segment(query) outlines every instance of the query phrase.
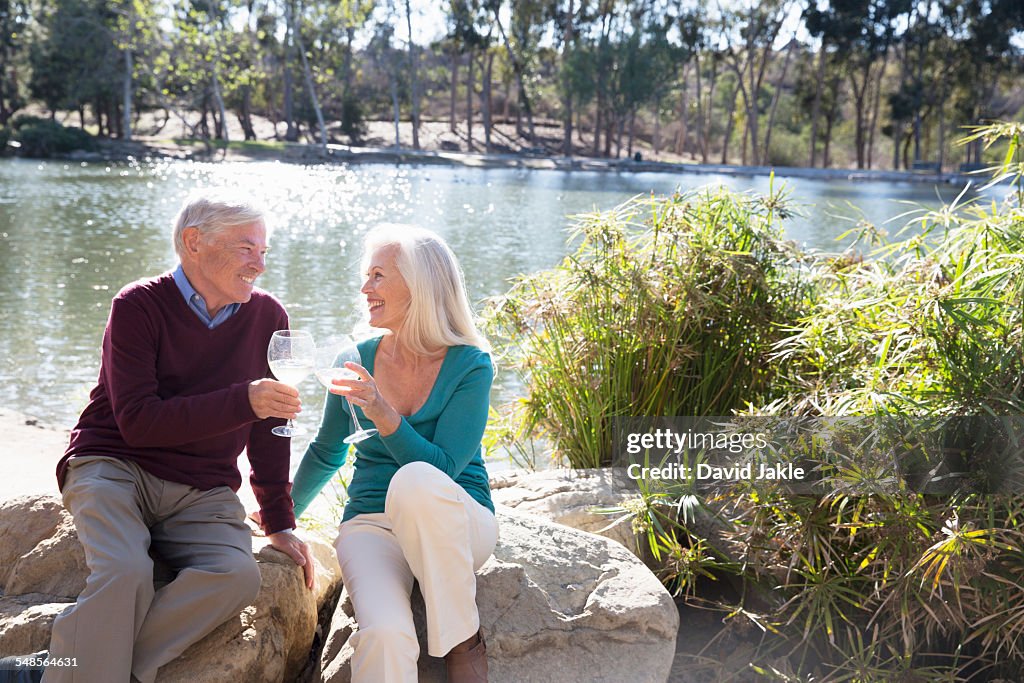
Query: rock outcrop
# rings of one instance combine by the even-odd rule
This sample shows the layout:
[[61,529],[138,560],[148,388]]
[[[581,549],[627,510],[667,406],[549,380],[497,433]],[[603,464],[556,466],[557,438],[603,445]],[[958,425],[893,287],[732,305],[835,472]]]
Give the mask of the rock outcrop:
[[[494,555],[479,571],[477,601],[488,648],[492,683],[605,683],[664,683],[673,660],[679,616],[671,597],[650,571],[618,543],[541,519],[537,516],[499,507],[500,539]],[[322,682],[347,683],[351,677],[349,636],[358,628],[347,593],[343,590],[322,657]],[[444,682],[444,662],[422,655],[420,659],[420,683]],[[422,600],[414,597],[414,613],[423,654],[426,647]]]
[[609,538],[618,542],[645,561],[643,545],[639,543],[630,518],[621,513],[604,514],[597,511],[602,508],[612,508],[636,499],[639,495],[635,486],[627,485],[624,476],[615,476],[612,469],[560,469],[531,472],[519,470],[503,473],[491,479],[492,497],[494,502],[524,512],[535,514],[554,522]]
[[[318,611],[336,598],[341,578],[333,548],[321,541],[310,541],[316,561],[317,590],[310,592],[304,586],[301,570],[286,556],[270,547],[265,538],[253,537],[253,550],[261,571],[262,587],[254,603],[160,670],[158,681],[187,681],[194,683],[233,681],[293,681],[306,666],[317,625]],[[84,586],[87,573],[84,556],[70,516],[54,496],[16,498],[0,504],[0,654],[20,654],[46,649],[53,621],[62,610],[71,604]]]

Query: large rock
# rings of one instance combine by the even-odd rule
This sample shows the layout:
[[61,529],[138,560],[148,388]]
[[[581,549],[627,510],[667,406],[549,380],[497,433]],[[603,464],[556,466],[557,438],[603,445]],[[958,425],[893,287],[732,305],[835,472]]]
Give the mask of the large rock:
[[[673,660],[679,616],[671,597],[650,571],[618,543],[499,506],[500,539],[493,557],[479,570],[477,603],[487,643],[492,683],[623,683],[665,682]],[[343,590],[322,657],[322,682],[346,683],[351,679],[349,637],[358,628],[347,592]],[[423,683],[444,682],[444,662],[422,654],[418,679]],[[414,614],[423,654],[426,647],[422,600],[414,597]]]
[[[295,681],[307,664],[320,612],[335,600],[340,586],[340,573],[333,549],[323,541],[309,540],[316,563],[317,589],[311,593],[304,586],[301,570],[287,557],[269,546],[265,538],[253,538],[253,551],[261,570],[262,584],[257,599],[236,618],[224,624],[159,671],[158,681],[188,681],[192,683],[235,681]],[[74,601],[84,584],[88,572],[71,518],[55,497],[21,497],[0,504],[0,655],[34,652],[47,648],[54,618]]]
[[502,473],[491,479],[492,497],[495,503],[540,516],[554,522],[607,537],[620,543],[642,559],[647,559],[632,525],[632,520],[622,512],[610,514],[599,512],[602,508],[618,507],[637,499],[639,494],[635,486],[628,485],[624,477],[614,477],[612,469],[555,469],[533,472],[518,470]]
[[[543,517],[554,522],[607,537],[620,543],[632,552],[657,574],[666,573],[666,559],[659,560],[654,557],[645,532],[638,533],[633,524],[634,517],[624,511],[603,514],[602,509],[641,507],[641,497],[638,487],[627,478],[623,470],[604,469],[560,469],[531,472],[523,470],[515,470],[492,477],[490,482],[493,502]],[[693,516],[686,525],[691,533],[708,541],[717,552],[735,561],[742,560],[728,540],[729,526],[712,510],[699,506],[691,510]],[[661,512],[671,519],[677,512],[670,503],[661,503]]]

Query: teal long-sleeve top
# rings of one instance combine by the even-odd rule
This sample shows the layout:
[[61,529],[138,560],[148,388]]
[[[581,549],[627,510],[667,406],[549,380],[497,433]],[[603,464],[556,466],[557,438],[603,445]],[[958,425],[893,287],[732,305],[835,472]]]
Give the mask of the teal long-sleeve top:
[[[410,416],[403,416],[398,430],[385,437],[376,435],[357,443],[353,477],[348,489],[349,499],[344,511],[343,522],[359,514],[383,512],[387,488],[393,476],[402,465],[418,461],[429,463],[448,475],[478,502],[493,511],[488,479],[482,457],[481,442],[489,413],[489,397],[494,371],[489,354],[474,346],[454,346],[448,348],[434,385],[424,405]],[[328,393],[319,431],[305,452],[294,479],[292,492],[297,519],[345,461],[349,446],[342,441],[352,432],[352,421],[344,397]],[[382,337],[374,337],[358,344],[362,365],[373,375],[375,356]],[[362,428],[374,427],[357,406],[357,415]]]

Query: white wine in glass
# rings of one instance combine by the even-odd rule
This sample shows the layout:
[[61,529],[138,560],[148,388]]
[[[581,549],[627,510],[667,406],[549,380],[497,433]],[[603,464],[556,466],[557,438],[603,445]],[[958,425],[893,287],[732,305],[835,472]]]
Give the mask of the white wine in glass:
[[[280,330],[273,333],[268,349],[268,360],[271,371],[278,380],[291,386],[295,387],[314,371],[316,356],[316,349],[312,335],[307,332],[291,330]],[[274,435],[289,437],[305,433],[304,429],[295,426],[290,418],[288,424],[276,427],[272,431]]]
[[[329,338],[319,345],[317,350],[315,375],[320,382],[329,389],[333,387],[332,379],[359,379],[359,375],[355,372],[344,367],[345,362],[353,362],[361,365],[361,359],[354,339],[348,335],[340,335]],[[353,432],[342,441],[349,444],[360,442],[378,433],[378,429],[361,429],[354,405],[346,399],[345,402],[348,406],[353,424]]]

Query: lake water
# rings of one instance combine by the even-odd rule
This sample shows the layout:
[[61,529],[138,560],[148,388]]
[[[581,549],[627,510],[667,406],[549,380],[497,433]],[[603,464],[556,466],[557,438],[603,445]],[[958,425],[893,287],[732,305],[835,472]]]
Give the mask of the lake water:
[[[384,165],[302,166],[268,162],[193,163],[180,161],[124,164],[46,162],[0,159],[0,311],[4,325],[0,338],[0,376],[7,406],[64,427],[73,425],[97,376],[99,346],[111,298],[126,282],[174,268],[176,260],[169,238],[170,223],[185,195],[196,186],[223,184],[240,188],[261,198],[272,214],[272,250],[260,286],[276,294],[289,308],[293,326],[321,335],[350,329],[357,319],[360,235],[379,221],[415,222],[442,233],[462,261],[473,301],[504,292],[513,276],[551,267],[567,252],[567,215],[610,208],[635,195],[721,184],[737,190],[767,191],[769,178],[642,173],[636,174]],[[955,197],[959,188],[907,183],[820,181],[799,179],[786,182],[803,216],[785,224],[788,238],[823,250],[839,250],[835,238],[853,224],[836,216],[856,216],[851,204],[862,210],[865,218],[879,224],[912,208],[907,202],[934,207]],[[306,426],[315,427],[322,398],[311,379],[302,388]],[[494,400],[511,399],[515,380],[504,373]]]

